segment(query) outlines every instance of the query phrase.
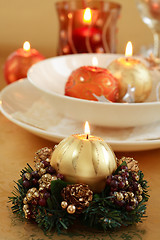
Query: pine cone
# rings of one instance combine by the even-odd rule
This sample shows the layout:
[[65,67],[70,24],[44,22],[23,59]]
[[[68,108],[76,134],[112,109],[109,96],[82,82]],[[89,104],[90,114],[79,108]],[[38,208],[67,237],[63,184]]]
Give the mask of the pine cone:
[[[61,194],[64,200],[64,201],[61,203],[66,203],[64,208],[66,208],[68,206],[67,210],[69,214],[70,213],[69,208],[70,206],[74,206],[75,208],[76,213],[80,213],[84,210],[83,209],[89,206],[89,202],[91,202],[93,197],[93,192],[89,189],[88,185],[82,184],[72,184],[74,185],[69,185],[65,188],[63,189]],[[64,204],[60,204],[62,205]]]
[[40,149],[35,153],[36,157],[35,155],[35,160],[40,160],[40,161],[48,159],[50,159],[52,153],[54,149],[55,148],[51,148],[45,147]]
[[118,161],[118,165],[121,165],[123,161],[125,161],[127,165],[129,171],[138,172],[139,170],[138,163],[139,162],[130,157],[123,157],[119,160]]

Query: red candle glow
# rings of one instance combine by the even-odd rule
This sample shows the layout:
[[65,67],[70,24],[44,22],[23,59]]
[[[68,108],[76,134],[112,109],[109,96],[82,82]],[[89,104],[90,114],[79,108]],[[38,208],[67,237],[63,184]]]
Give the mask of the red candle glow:
[[83,19],[81,21],[81,27],[75,28],[73,31],[73,42],[75,47],[79,53],[91,52],[95,51],[96,47],[100,45],[101,39],[101,30],[95,27],[93,27],[93,16],[92,18],[93,13],[95,14],[98,12],[95,10],[91,10],[89,7],[82,11],[84,11],[83,15]]
[[23,48],[18,49],[10,55],[9,56],[6,61],[4,67],[4,75],[5,79],[8,84],[13,82],[19,79],[28,77],[27,76],[27,72],[30,67],[34,64],[46,58],[42,55],[35,49],[30,48],[30,44],[27,40],[23,45]]

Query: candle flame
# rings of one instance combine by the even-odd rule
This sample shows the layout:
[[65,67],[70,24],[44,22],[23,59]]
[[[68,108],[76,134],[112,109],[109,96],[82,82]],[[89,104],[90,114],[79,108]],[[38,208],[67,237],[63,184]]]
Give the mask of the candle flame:
[[23,45],[24,52],[25,51],[30,51],[30,43],[27,41],[25,41]]
[[128,57],[132,56],[133,52],[133,47],[131,41],[129,41],[126,46],[125,55],[127,57]]
[[94,56],[92,59],[92,65],[96,67],[97,65],[98,67],[98,61],[97,57]]
[[90,25],[92,18],[92,13],[90,8],[86,8],[84,11],[83,20],[84,23],[89,23]]
[[85,134],[88,135],[90,134],[90,127],[88,121],[86,121],[85,124]]

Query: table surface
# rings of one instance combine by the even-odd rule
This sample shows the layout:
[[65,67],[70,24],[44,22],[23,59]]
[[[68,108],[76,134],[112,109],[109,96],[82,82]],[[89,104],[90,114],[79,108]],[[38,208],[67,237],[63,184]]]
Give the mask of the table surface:
[[[61,235],[51,234],[47,236],[35,225],[30,223],[22,222],[13,215],[10,208],[12,206],[8,202],[8,196],[11,196],[11,192],[13,189],[14,181],[18,180],[21,169],[25,167],[27,163],[34,167],[34,153],[39,149],[46,146],[54,146],[55,143],[46,140],[38,137],[15,125],[7,119],[0,113],[0,160],[1,158],[0,172],[0,240],[32,240],[55,239],[63,240],[66,239],[74,239],[81,240],[79,239],[115,240],[120,239],[125,240],[129,240],[133,239],[137,240],[141,239],[148,240],[156,240],[160,239],[160,209],[159,211],[160,202],[160,149],[149,151],[116,153],[116,157],[128,156],[133,157],[140,162],[139,163],[140,169],[145,173],[145,179],[149,182],[150,188],[149,195],[150,193],[150,198],[147,204],[147,210],[146,214],[148,217],[141,223],[139,223],[135,226],[129,227],[113,232],[108,232],[104,233],[98,232],[90,232],[83,229],[69,232],[68,235]],[[1,72],[0,77],[0,90],[6,85]],[[3,64],[5,59],[0,59],[1,67]]]

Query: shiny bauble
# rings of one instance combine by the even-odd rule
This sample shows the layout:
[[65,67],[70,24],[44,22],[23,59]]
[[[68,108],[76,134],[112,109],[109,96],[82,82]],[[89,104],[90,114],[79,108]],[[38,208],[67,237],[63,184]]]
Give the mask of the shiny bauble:
[[61,207],[64,209],[67,208],[68,204],[66,201],[62,201],[61,203]]
[[119,82],[119,102],[123,102],[123,98],[127,92],[128,88],[129,84],[131,88],[135,87],[134,96],[134,102],[142,102],[146,100],[150,93],[152,89],[152,82],[151,75],[148,69],[140,60],[127,57],[129,58],[121,58],[117,59],[110,63],[110,64],[107,68]]
[[73,71],[69,77],[65,86],[65,95],[67,96],[84,99],[89,100],[98,101],[98,97],[103,96],[108,100],[114,102],[116,102],[119,96],[118,82],[117,81],[112,75],[109,71],[103,68],[91,66],[83,66]]
[[73,205],[69,205],[67,208],[67,212],[70,214],[74,214],[76,210],[76,207]]
[[51,161],[51,166],[56,169],[56,171],[64,176],[64,180],[70,183],[81,183],[88,184],[90,189],[94,192],[101,192],[105,188],[107,176],[111,175],[117,167],[116,158],[114,153],[108,144],[104,142],[101,138],[89,135],[89,139],[86,139],[86,135],[80,135],[76,134],[78,135],[73,135],[63,140],[59,143],[55,149],[52,154]]

